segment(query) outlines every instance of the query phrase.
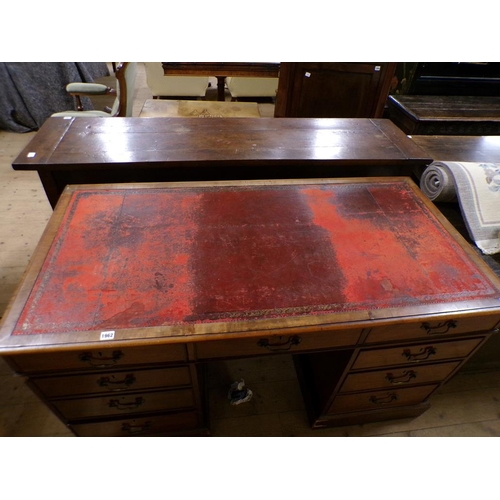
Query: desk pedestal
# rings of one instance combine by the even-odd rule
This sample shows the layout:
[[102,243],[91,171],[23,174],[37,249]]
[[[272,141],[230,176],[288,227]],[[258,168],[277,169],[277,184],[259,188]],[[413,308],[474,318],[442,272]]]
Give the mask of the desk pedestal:
[[414,416],[428,408],[428,398],[462,366],[498,329],[500,322],[500,281],[408,177],[363,179],[330,179],[132,184],[66,187],[0,328],[0,353],[42,399],[78,436],[190,435],[208,432],[205,366],[214,361],[263,356],[293,355],[313,428]]

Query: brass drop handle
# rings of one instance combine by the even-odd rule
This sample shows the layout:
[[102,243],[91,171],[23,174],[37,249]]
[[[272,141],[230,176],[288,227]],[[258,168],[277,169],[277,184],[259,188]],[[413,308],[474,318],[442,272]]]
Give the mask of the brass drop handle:
[[261,339],[256,343],[260,346],[274,352],[279,351],[286,351],[291,350],[292,346],[300,344],[301,340],[300,336],[295,335],[293,336],[289,336],[287,340],[283,342],[272,343],[267,339]]
[[103,368],[107,367],[114,366],[118,360],[120,360],[124,356],[123,352],[119,350],[114,350],[111,356],[103,356],[99,352],[97,356],[90,352],[83,353],[78,356],[79,360],[85,363],[87,363],[91,366],[97,368]]
[[439,323],[434,326],[427,322],[422,323],[420,328],[425,330],[428,335],[445,334],[449,332],[452,329],[457,327],[457,322],[454,320],[449,320]]
[[141,397],[136,397],[135,400],[127,403],[120,402],[118,399],[113,399],[109,400],[109,407],[118,409],[119,410],[132,410],[137,408],[144,404],[145,400]]
[[[127,374],[123,380],[116,381],[112,381],[109,376],[102,377],[97,380],[97,384],[101,387],[109,387],[113,391],[120,391],[128,389],[132,385],[136,382],[136,377],[132,374]],[[116,387],[120,385],[124,385],[126,387]]]
[[384,405],[389,404],[397,400],[398,398],[396,394],[394,393],[390,393],[385,396],[381,397],[371,396],[369,399],[370,402],[374,404],[380,405]]
[[123,423],[121,428],[122,432],[125,432],[129,434],[139,434],[150,430],[152,426],[152,425],[151,421],[148,421],[143,424],[142,425],[138,424],[135,425],[127,423]]
[[389,381],[391,384],[396,385],[406,384],[408,383],[417,376],[416,372],[413,370],[405,370],[401,375],[397,376],[395,376],[391,373],[387,373],[385,379]]
[[412,353],[410,349],[404,349],[402,355],[406,357],[407,361],[412,362],[418,363],[419,362],[424,361],[430,358],[430,356],[435,355],[437,351],[433,346],[429,346],[420,349],[418,353]]

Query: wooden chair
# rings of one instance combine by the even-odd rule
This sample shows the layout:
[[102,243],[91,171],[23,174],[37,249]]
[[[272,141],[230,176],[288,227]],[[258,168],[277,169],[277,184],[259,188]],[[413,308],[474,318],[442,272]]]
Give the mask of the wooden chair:
[[[117,117],[128,117],[132,116],[133,102],[137,63],[133,62],[122,62],[117,65],[115,73],[117,81],[116,90],[103,84],[91,83],[71,83],[66,86],[66,91],[76,98],[76,110],[71,110],[55,113],[51,116],[63,116],[61,117],[74,116]],[[89,110],[85,110],[80,97],[85,97],[99,96],[108,94],[115,95],[115,99],[113,104],[109,111]]]

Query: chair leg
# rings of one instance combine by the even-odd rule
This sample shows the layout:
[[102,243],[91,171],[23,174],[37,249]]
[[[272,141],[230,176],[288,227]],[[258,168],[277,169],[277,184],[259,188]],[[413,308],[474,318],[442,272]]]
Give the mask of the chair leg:
[[76,102],[76,109],[79,111],[83,111],[83,105],[81,99],[79,95],[74,95]]

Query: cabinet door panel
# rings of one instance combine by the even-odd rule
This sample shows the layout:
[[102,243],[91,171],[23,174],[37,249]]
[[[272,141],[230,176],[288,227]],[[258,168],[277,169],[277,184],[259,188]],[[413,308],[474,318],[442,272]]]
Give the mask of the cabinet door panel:
[[329,118],[381,118],[390,87],[390,83],[396,67],[395,63],[344,63],[322,62],[303,62],[299,63],[281,63],[280,75],[275,112],[275,116]]

